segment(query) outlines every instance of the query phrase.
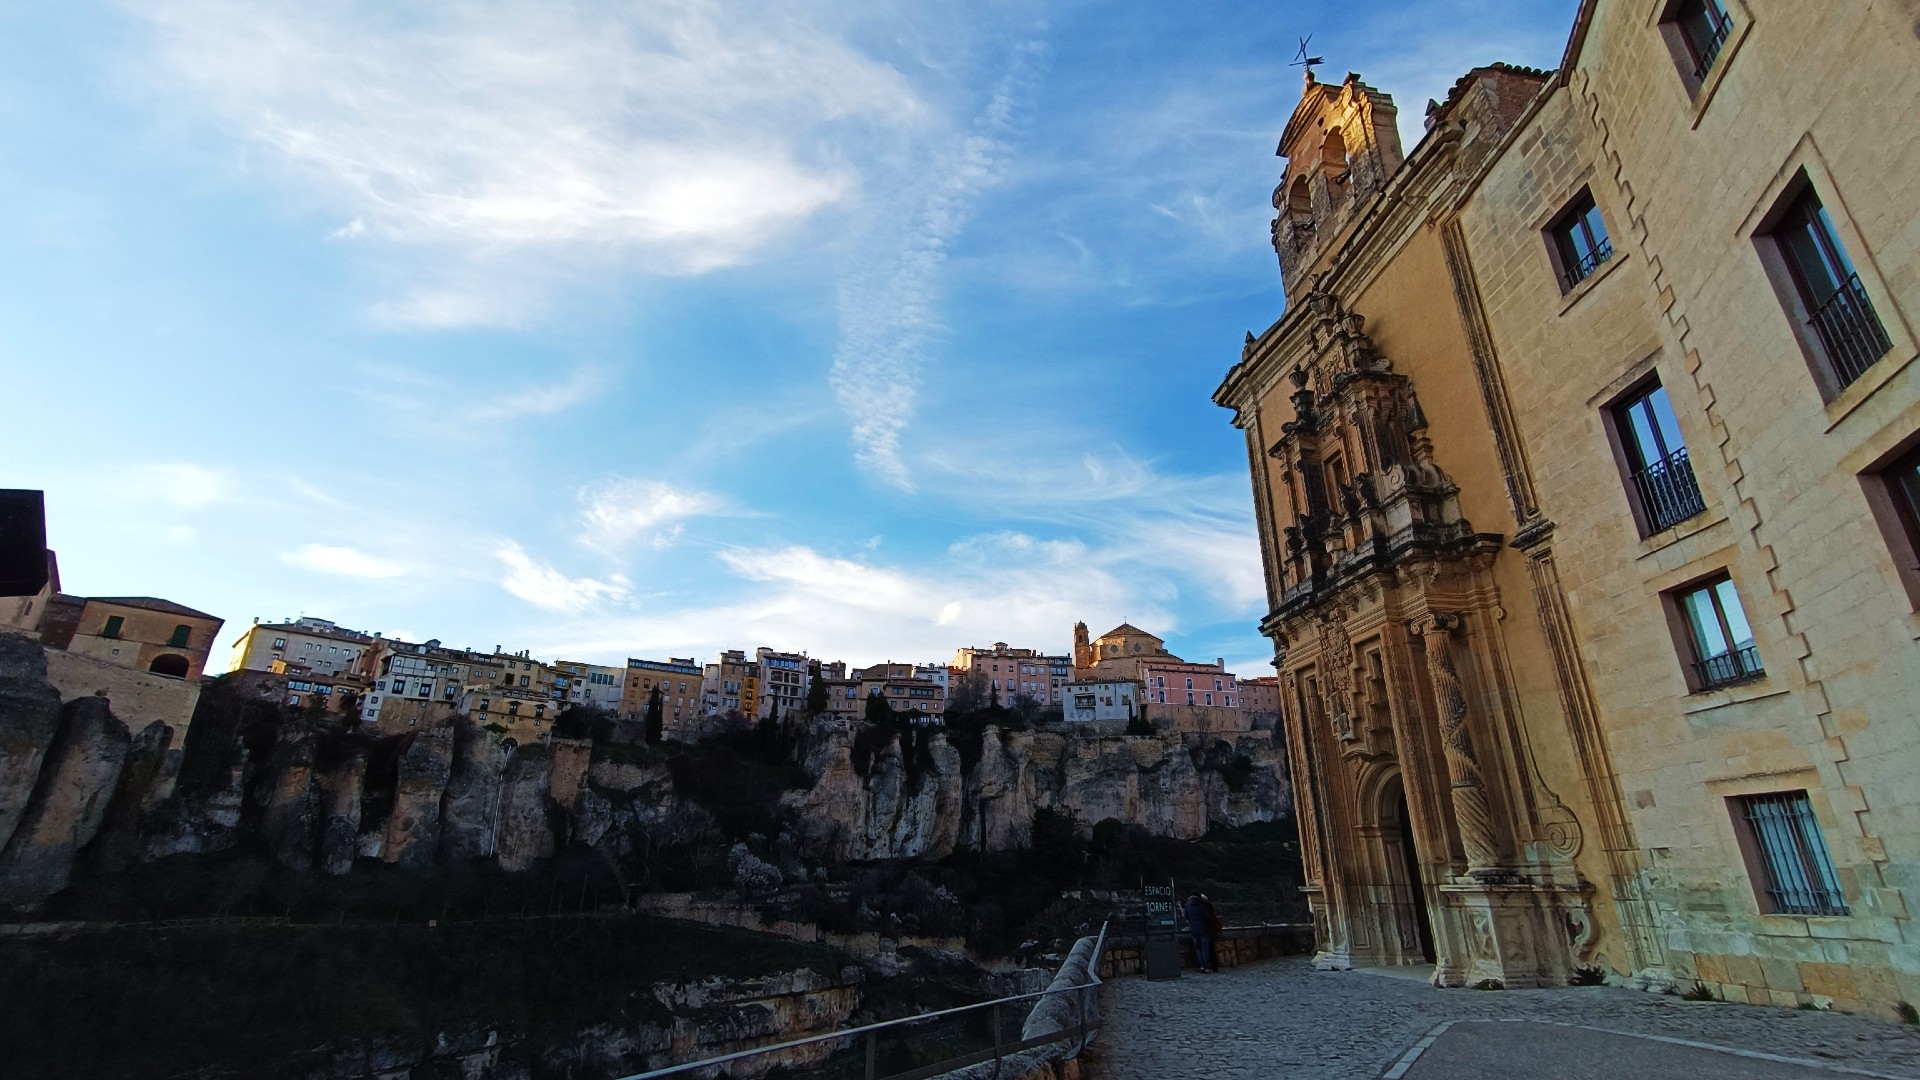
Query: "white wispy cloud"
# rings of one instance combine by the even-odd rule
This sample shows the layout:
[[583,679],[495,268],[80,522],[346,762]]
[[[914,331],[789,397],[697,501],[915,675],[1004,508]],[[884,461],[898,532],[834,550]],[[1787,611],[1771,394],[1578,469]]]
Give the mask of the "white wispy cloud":
[[106,485],[117,497],[136,502],[157,502],[181,508],[193,509],[231,500],[236,497],[239,489],[233,473],[227,468],[177,462],[143,464],[127,467]]
[[371,555],[353,546],[311,543],[281,555],[281,560],[288,565],[321,573],[352,578],[380,579],[397,577],[408,572],[403,564]]
[[784,231],[858,190],[859,171],[823,137],[835,123],[913,124],[924,106],[901,74],[837,37],[825,7],[801,2],[747,7],[706,0],[520,5],[494,0],[402,10],[368,0],[321,4],[232,0],[129,0],[152,29],[160,88],[181,91],[342,216],[335,240],[451,248],[467,259],[422,259],[421,266],[466,268],[419,283],[379,309],[383,318],[435,326],[512,322],[539,301],[540,261],[559,252],[576,261],[612,254],[653,273],[697,273],[751,259]]
[[958,137],[951,149],[934,153],[922,171],[936,179],[910,189],[922,195],[896,210],[889,227],[876,232],[874,253],[852,266],[839,290],[841,341],[833,361],[830,384],[850,420],[856,459],[860,465],[895,487],[911,491],[914,482],[900,452],[900,440],[916,409],[920,365],[942,322],[938,309],[939,277],[950,245],[966,226],[978,196],[1002,177],[1017,113],[1040,78],[1048,52],[1044,42],[1031,39],[1014,47],[1008,68],[973,123],[971,133]]
[[399,429],[443,439],[492,439],[498,436],[500,424],[559,414],[587,403],[613,383],[613,376],[606,368],[584,364],[564,374],[551,376],[536,374],[505,379],[452,379],[392,366],[370,371],[353,392],[394,414],[401,422]]
[[494,550],[494,557],[507,567],[507,575],[501,584],[506,591],[536,606],[559,612],[580,613],[605,602],[624,599],[630,595],[630,584],[623,575],[613,575],[605,581],[585,577],[570,578],[552,566],[532,559],[516,542],[504,541]]
[[736,513],[725,499],[707,492],[677,487],[663,481],[615,478],[581,489],[583,541],[591,546],[611,553],[638,542],[661,548],[679,536],[686,521],[692,518]]

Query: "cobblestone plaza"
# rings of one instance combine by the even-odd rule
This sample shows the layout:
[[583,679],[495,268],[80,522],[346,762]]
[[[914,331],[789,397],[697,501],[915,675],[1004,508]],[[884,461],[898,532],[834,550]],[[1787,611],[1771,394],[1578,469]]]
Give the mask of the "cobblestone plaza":
[[[1606,986],[1506,991],[1437,990],[1403,973],[1315,971],[1307,960],[1290,957],[1167,982],[1125,977],[1106,984],[1106,1026],[1090,1054],[1090,1075],[1101,1080],[1172,1080],[1176,1078],[1325,1080],[1384,1077],[1424,1080],[1451,1076],[1685,1078],[1689,1080],[1814,1078],[1841,1075],[1920,1079],[1920,1028],[1849,1014],[1710,1002]],[[1425,1036],[1452,1023],[1403,1071],[1395,1071]]]

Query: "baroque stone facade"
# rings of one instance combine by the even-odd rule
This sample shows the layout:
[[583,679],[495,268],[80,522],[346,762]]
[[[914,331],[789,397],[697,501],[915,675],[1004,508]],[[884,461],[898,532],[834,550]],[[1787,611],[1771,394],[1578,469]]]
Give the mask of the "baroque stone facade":
[[1215,396],[1246,434],[1272,610],[1261,628],[1275,643],[1321,963],[1435,963],[1436,983],[1552,984],[1589,964],[1645,985],[1700,982],[1730,999],[1892,1011],[1920,997],[1920,939],[1907,916],[1920,888],[1920,746],[1911,723],[1920,667],[1914,471],[1920,404],[1910,312],[1920,311],[1920,145],[1902,129],[1920,98],[1916,12],[1885,4],[1832,9],[1744,0],[1695,4],[1586,0],[1558,72],[1478,67],[1428,110],[1426,137],[1401,161],[1388,99],[1350,74],[1337,90],[1311,80],[1286,130],[1274,236],[1290,307],[1245,349]]

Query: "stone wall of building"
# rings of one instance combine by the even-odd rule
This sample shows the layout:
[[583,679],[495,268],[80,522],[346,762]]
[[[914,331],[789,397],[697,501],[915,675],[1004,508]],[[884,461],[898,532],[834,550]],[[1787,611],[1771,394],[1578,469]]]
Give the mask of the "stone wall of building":
[[[1882,4],[1844,8],[1730,1],[1734,29],[1703,83],[1696,83],[1639,4],[1595,3],[1566,75],[1462,209],[1463,234],[1541,513],[1552,522],[1551,555],[1628,816],[1625,834],[1639,869],[1627,886],[1646,905],[1650,958],[1737,1001],[1828,1004],[1890,1013],[1896,1001],[1920,1000],[1920,941],[1908,913],[1920,899],[1920,742],[1913,735],[1914,686],[1920,685],[1920,619],[1902,577],[1908,553],[1875,516],[1876,468],[1920,438],[1920,390],[1913,321],[1920,313],[1920,145],[1902,134],[1920,100],[1920,53],[1911,19]],[[1767,228],[1770,212],[1803,181],[1819,194],[1894,345],[1847,390],[1823,393],[1819,351],[1783,300]],[[1608,408],[1653,379],[1669,394],[1706,510],[1647,536],[1638,524]],[[1846,896],[1846,915],[1775,913],[1737,801],[1745,796],[1805,791]],[[1734,582],[1765,674],[1722,689],[1696,690],[1674,591],[1724,572]],[[1614,257],[1572,290],[1563,289],[1541,230],[1583,187],[1591,191],[1615,248]]]
[[139,718],[142,723],[161,722],[176,731],[175,746],[182,744],[201,692],[199,681],[157,675],[113,661],[56,649],[44,651],[47,679],[57,689],[63,702],[87,696],[104,696],[117,716]]

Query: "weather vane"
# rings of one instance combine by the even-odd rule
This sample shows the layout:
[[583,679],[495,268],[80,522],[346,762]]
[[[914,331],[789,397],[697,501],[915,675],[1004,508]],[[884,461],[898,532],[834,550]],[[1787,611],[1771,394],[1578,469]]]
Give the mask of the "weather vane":
[[1325,62],[1323,57],[1309,55],[1307,49],[1313,35],[1309,34],[1304,38],[1299,39],[1299,48],[1296,60],[1288,66],[1303,66],[1307,82],[1314,81],[1314,66]]

